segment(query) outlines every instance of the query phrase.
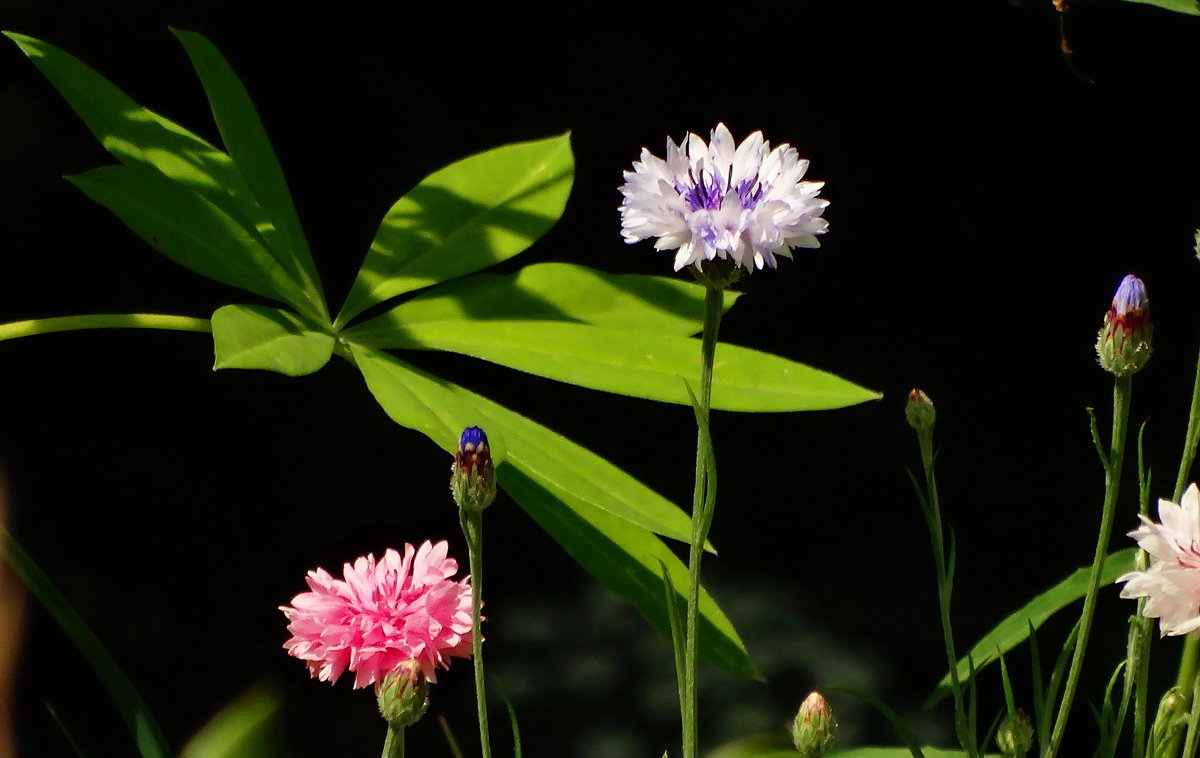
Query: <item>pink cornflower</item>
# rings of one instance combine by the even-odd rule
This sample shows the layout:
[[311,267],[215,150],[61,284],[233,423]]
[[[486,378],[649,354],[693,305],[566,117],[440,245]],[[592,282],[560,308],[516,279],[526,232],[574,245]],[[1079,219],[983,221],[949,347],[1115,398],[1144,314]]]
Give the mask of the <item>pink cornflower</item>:
[[1158,507],[1160,524],[1140,515],[1143,525],[1128,534],[1154,559],[1148,570],[1129,572],[1116,580],[1127,583],[1120,593],[1123,598],[1148,598],[1142,613],[1147,617],[1160,619],[1160,629],[1163,636],[1183,635],[1200,628],[1200,491],[1193,483],[1182,496],[1180,505],[1161,498]]
[[320,567],[307,574],[308,591],[295,596],[290,606],[281,606],[292,637],[283,645],[289,654],[306,662],[312,676],[333,683],[347,669],[355,674],[354,689],[380,683],[385,675],[409,661],[417,661],[426,680],[434,682],[437,668],[448,668],[450,657],[470,657],[472,644],[472,590],[469,576],[457,581],[449,579],[458,569],[457,561],[447,556],[447,542],[424,542],[418,550],[406,543],[403,556],[389,548],[378,563],[372,554],[343,565],[343,579],[336,579]]

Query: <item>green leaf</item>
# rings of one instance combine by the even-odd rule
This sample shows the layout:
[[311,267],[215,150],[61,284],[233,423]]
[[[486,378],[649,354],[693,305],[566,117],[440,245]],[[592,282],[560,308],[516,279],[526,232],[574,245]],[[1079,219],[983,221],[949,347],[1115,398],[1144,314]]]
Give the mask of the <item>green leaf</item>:
[[[1090,568],[1084,567],[1077,570],[1060,582],[1032,599],[1024,606],[1011,614],[985,635],[956,666],[961,680],[969,673],[969,659],[973,659],[976,670],[980,670],[1025,640],[1052,615],[1086,594]],[[1101,586],[1107,586],[1123,574],[1133,570],[1136,548],[1127,548],[1112,553],[1105,559],[1101,573]],[[950,676],[948,672],[924,704],[927,709],[950,693]]]
[[276,723],[281,704],[279,696],[269,689],[256,688],[248,691],[226,706],[196,734],[185,746],[179,758],[267,758],[282,755],[280,731]]
[[1168,10],[1191,15],[1200,15],[1200,3],[1196,0],[1125,0],[1128,2],[1151,5]]
[[541,486],[558,496],[575,498],[586,506],[596,508],[649,531],[684,542],[690,541],[691,521],[682,510],[617,467],[574,442],[502,406],[440,378],[428,374],[392,356],[351,342],[349,346],[371,392],[397,424],[425,433],[447,452],[454,453],[464,427],[477,424],[486,430],[497,464],[506,459],[527,470]]
[[272,225],[260,230],[272,249],[285,254],[280,261],[294,279],[302,284],[310,302],[327,320],[328,316],[318,276],[283,173],[251,99],[242,83],[216,47],[200,34],[173,29],[175,35],[183,45],[202,83],[223,141],[250,191]]
[[[686,567],[652,531],[687,541],[691,524],[682,511],[613,465],[567,439],[483,397],[417,369],[389,355],[350,342],[351,353],[370,390],[385,411],[397,424],[423,432],[447,452],[453,452],[463,428],[474,423],[485,428],[491,441],[503,438],[507,461],[498,468],[498,482],[511,497],[583,567],[631,603],[661,632],[670,632],[660,562],[667,566],[673,587],[686,587]],[[701,596],[700,652],[705,658],[737,673],[758,676],[735,630],[706,591]]]
[[214,369],[262,369],[274,371],[289,376],[300,376],[312,373],[323,367],[331,357],[334,345],[333,336],[311,325],[303,319],[291,312],[266,306],[246,305],[227,305],[215,310],[211,320],[214,342],[215,358]]
[[231,157],[181,126],[139,105],[113,84],[76,58],[49,44],[34,38],[10,32],[3,33],[12,39],[59,91],[108,152],[125,164],[149,167],[184,185],[219,207],[250,231],[269,223],[252,199]]
[[262,246],[259,240],[249,234],[219,207],[154,170],[135,165],[113,166],[95,169],[68,179],[92,199],[110,209],[150,245],[183,266],[215,280],[300,307],[306,306],[305,298],[297,285]]
[[[833,751],[827,754],[827,758],[910,758],[912,751],[906,747],[859,747]],[[925,746],[920,749],[925,758],[968,758],[968,753],[958,749],[944,749]],[[1001,758],[1000,754],[983,754],[981,758]]]
[[[5,32],[59,91],[108,152],[126,165],[158,173],[221,210],[223,214],[272,259],[274,269],[284,265],[282,272],[287,279],[286,264],[294,258],[289,251],[277,252],[266,240],[274,235],[274,226],[256,200],[231,157],[183,127],[138,104],[117,87],[79,60],[52,45],[28,36]],[[280,288],[300,301],[286,301],[303,312],[307,310],[320,321],[322,308],[315,307],[294,279]],[[243,284],[232,282],[236,286],[259,292]]]
[[170,758],[171,754],[160,728],[142,697],[97,637],[49,578],[4,527],[0,525],[0,557],[4,558],[29,590],[39,601],[77,648],[96,674],[109,694],[133,737],[142,758]]
[[[364,335],[350,329],[347,337],[376,347],[444,350],[473,356],[540,376],[593,389],[666,402],[690,404],[681,378],[698,386],[700,370],[700,340],[638,331],[621,331],[558,321],[479,321],[464,319],[399,324],[389,333],[377,328]],[[879,394],[817,369],[770,354],[720,342],[716,349],[711,408],[738,411],[795,411],[839,408],[879,398]]]
[[914,758],[925,758],[924,750],[919,744],[903,720],[887,703],[868,693],[846,687],[833,687],[832,690],[849,694],[869,704],[882,714],[892,725],[906,746],[902,752],[896,754],[896,758],[906,755],[910,755]]
[[[524,267],[514,274],[502,275],[483,273],[439,284],[379,316],[349,330],[362,345],[386,342],[394,332],[403,332],[403,326],[427,322],[472,320],[568,321],[621,330],[654,332],[667,335],[688,336],[698,333],[703,326],[705,287],[673,277],[610,274],[575,264],[541,263]],[[738,297],[738,292],[724,292],[724,310],[728,310]]]
[[400,294],[478,271],[522,252],[552,226],[562,213],[572,182],[574,166],[568,134],[543,140],[506,145],[463,159],[432,174],[396,202],[384,218],[337,320],[339,327],[369,307]]

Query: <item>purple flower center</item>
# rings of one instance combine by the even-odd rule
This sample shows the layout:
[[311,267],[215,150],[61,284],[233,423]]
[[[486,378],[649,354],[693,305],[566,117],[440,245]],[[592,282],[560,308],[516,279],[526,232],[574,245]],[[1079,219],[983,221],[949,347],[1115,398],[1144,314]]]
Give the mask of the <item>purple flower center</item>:
[[[705,210],[714,211],[720,208],[732,181],[732,166],[729,177],[723,178],[718,175],[707,175],[702,169],[698,180],[690,168],[688,173],[689,183],[677,183],[675,189],[686,203],[691,211]],[[743,209],[754,210],[765,194],[764,188],[756,175],[740,182],[734,189]]]

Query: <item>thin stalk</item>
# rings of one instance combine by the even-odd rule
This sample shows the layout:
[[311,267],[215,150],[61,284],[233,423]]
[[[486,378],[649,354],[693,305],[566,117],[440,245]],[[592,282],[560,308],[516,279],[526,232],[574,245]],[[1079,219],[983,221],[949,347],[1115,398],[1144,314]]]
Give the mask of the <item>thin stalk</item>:
[[[1188,756],[1195,756],[1200,745],[1200,709],[1193,708],[1190,713],[1187,724],[1186,738],[1183,755]],[[1200,699],[1200,679],[1196,679],[1194,683],[1193,689],[1191,693],[1191,701],[1195,702]]]
[[[1198,358],[1196,375],[1193,390],[1183,451],[1174,489],[1174,501],[1178,503],[1182,496],[1197,453],[1198,442],[1200,442],[1200,358]],[[1176,682],[1176,685],[1188,699],[1193,689],[1193,684],[1197,679],[1197,665],[1200,660],[1200,640],[1194,635],[1188,634],[1184,639]],[[1163,755],[1171,757],[1179,754],[1181,739],[1177,736],[1169,744]],[[1186,703],[1190,707],[1191,701]]]
[[191,317],[159,314],[136,313],[132,314],[99,314],[33,319],[0,324],[0,341],[56,332],[111,328],[130,328],[171,330],[210,333],[211,327],[209,320]]
[[934,456],[932,444],[932,428],[918,430],[917,435],[924,470],[929,512],[928,518],[937,583],[940,620],[943,634],[943,641],[951,678],[951,689],[954,701],[955,730],[961,747],[971,755],[975,754],[973,734],[967,722],[961,682],[958,675],[957,657],[954,646],[950,614],[951,587],[949,587],[942,518],[934,468]]
[[1072,660],[1061,703],[1058,710],[1051,736],[1042,753],[1043,758],[1052,758],[1059,749],[1082,670],[1088,640],[1094,618],[1103,562],[1107,555],[1111,534],[1125,450],[1131,394],[1131,376],[1119,376],[1114,383],[1113,417],[1110,449],[1105,468],[1105,489],[1101,524],[1079,627],[1079,635],[1074,648]]
[[482,758],[491,758],[484,674],[484,668],[482,651],[481,612],[483,585],[482,552],[482,511],[460,509],[460,519],[468,547],[472,587],[472,653]]
[[[684,693],[683,758],[696,758],[698,744],[697,665],[700,574],[704,540],[703,525],[706,520],[703,513],[706,496],[707,478],[706,441],[703,429],[698,430],[694,493],[692,511],[692,529],[688,568],[689,572],[686,612],[686,629],[683,689]],[[702,334],[700,389],[698,401],[703,418],[707,421],[710,415],[713,365],[723,302],[723,290],[709,285],[706,289],[704,326]]]
[[[1127,652],[1124,672],[1122,697],[1116,716],[1109,754],[1114,755],[1131,701],[1133,705],[1134,723],[1132,758],[1144,758],[1146,743],[1146,714],[1151,622],[1143,613],[1147,598],[1139,598],[1137,605],[1137,612],[1131,620],[1127,640]],[[1145,466],[1143,440],[1145,423],[1139,429],[1137,449],[1138,457],[1139,513],[1144,516],[1148,513],[1150,484]],[[1135,558],[1135,570],[1144,571],[1147,564],[1147,554],[1139,548]]]
[[381,758],[404,758],[405,752],[405,742],[404,727],[389,723]]

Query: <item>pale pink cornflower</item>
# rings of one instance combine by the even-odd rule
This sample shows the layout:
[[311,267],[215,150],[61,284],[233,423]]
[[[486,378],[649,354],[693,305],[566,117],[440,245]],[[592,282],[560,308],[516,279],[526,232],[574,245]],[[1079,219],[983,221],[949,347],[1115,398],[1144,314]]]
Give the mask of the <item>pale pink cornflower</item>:
[[1164,499],[1159,500],[1159,524],[1141,515],[1143,525],[1128,534],[1154,559],[1147,571],[1128,572],[1116,580],[1127,583],[1120,593],[1123,598],[1148,598],[1142,613],[1149,618],[1159,618],[1161,634],[1165,636],[1183,635],[1200,628],[1200,491],[1195,484],[1191,484],[1178,504]]
[[472,590],[469,576],[456,581],[449,578],[458,570],[458,563],[447,555],[447,542],[424,542],[418,550],[406,543],[403,555],[389,548],[378,562],[372,554],[343,565],[343,579],[336,579],[320,567],[307,574],[308,591],[295,596],[290,606],[281,606],[292,637],[283,645],[290,655],[305,661],[312,676],[333,683],[347,670],[355,674],[354,689],[380,684],[384,676],[410,661],[417,661],[426,680],[435,681],[436,668],[448,668],[450,657],[470,657],[472,644]]

